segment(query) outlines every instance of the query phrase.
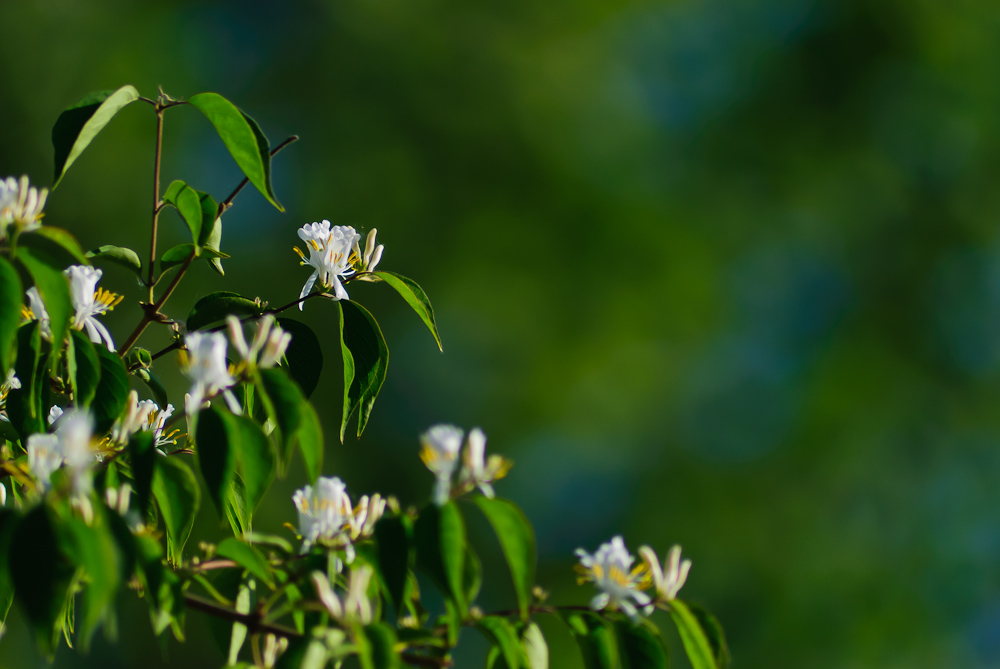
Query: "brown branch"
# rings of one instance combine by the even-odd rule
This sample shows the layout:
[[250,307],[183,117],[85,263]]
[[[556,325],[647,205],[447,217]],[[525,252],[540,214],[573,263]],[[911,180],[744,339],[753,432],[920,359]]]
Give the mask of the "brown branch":
[[259,612],[244,614],[219,605],[192,594],[185,594],[184,599],[187,607],[215,617],[245,625],[251,634],[260,633],[272,634],[276,636],[292,639],[303,637],[296,630],[279,625],[264,622]]
[[149,301],[153,302],[153,283],[156,255],[158,228],[158,218],[161,210],[160,189],[160,179],[164,115],[163,108],[155,104],[157,123],[154,165],[154,192],[150,252],[149,256],[147,285],[149,286]]
[[[231,207],[235,198],[249,182],[249,178],[244,178],[228,197],[218,204],[217,217],[222,215],[227,210]],[[285,140],[273,149],[271,150],[270,154],[271,158],[288,145],[300,139],[297,135],[293,135]]]

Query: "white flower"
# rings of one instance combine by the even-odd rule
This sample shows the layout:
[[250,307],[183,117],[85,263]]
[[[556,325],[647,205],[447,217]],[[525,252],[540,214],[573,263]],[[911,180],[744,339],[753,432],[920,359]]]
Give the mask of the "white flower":
[[[19,380],[16,376],[14,370],[10,369],[7,374],[6,378],[0,385],[0,411],[3,411],[7,396],[11,390],[20,389],[21,385]],[[5,414],[0,413],[0,420],[8,420]]]
[[90,467],[97,457],[97,452],[92,446],[92,418],[86,410],[71,410],[63,414],[54,434],[34,434],[29,436],[27,446],[28,466],[42,490],[46,490],[50,484],[49,478],[52,472],[64,464],[70,471],[75,495],[84,494],[90,489]]
[[473,487],[478,487],[487,498],[493,498],[495,494],[491,483],[504,477],[510,469],[512,463],[499,455],[493,454],[487,459],[485,455],[486,437],[482,430],[478,427],[471,430],[468,436],[465,450],[463,454],[463,466],[459,478],[461,483]]
[[267,369],[273,367],[278,364],[285,353],[291,340],[291,334],[283,330],[275,324],[274,315],[268,314],[260,319],[252,344],[248,346],[244,336],[241,321],[231,314],[226,318],[232,344],[247,366],[252,368]]
[[447,503],[450,495],[451,477],[458,464],[458,457],[462,442],[463,432],[460,428],[445,424],[439,424],[432,427],[420,437],[422,447],[420,457],[428,468],[437,478],[434,493],[434,503],[441,506]]
[[[314,270],[305,283],[300,294],[300,300],[310,293],[317,281],[326,290],[332,290],[335,300],[350,299],[340,280],[355,273],[354,264],[359,259],[351,252],[356,248],[360,235],[350,226],[332,226],[327,219],[321,222],[308,224],[299,229],[298,235],[306,243],[309,253],[308,259],[298,247],[293,247],[302,260],[301,264],[311,266]],[[303,304],[299,303],[299,309],[303,309]]]
[[376,239],[377,229],[373,228],[369,233],[366,240],[365,253],[361,255],[359,247],[355,246],[354,255],[360,257],[360,262],[358,280],[375,282],[382,281],[379,277],[368,274],[374,272],[382,257],[384,246],[380,244],[376,245]]
[[57,405],[53,405],[50,409],[47,418],[47,424],[51,426],[64,414],[64,410]]
[[623,610],[631,619],[638,619],[641,610],[647,614],[652,611],[652,599],[640,590],[645,567],[641,565],[632,570],[634,559],[625,547],[622,537],[616,536],[610,542],[602,544],[594,554],[589,554],[582,549],[577,549],[576,553],[580,561],[578,568],[582,575],[579,582],[592,581],[602,591],[592,599],[590,605],[593,610],[600,610],[607,608]]
[[315,487],[307,485],[293,494],[293,501],[298,512],[298,532],[304,538],[303,551],[320,539],[331,541],[339,537],[345,528],[350,524],[352,517],[352,509],[350,499],[346,492],[346,486],[338,477],[319,477]]
[[241,413],[241,407],[229,388],[236,383],[229,370],[226,358],[227,343],[225,335],[220,332],[196,332],[185,335],[186,351],[182,357],[182,371],[193,383],[190,393],[185,397],[185,410],[188,415],[194,415],[201,407],[203,401],[221,392],[231,411],[237,414]]
[[163,434],[165,424],[174,411],[173,405],[168,404],[166,409],[160,410],[157,404],[150,400],[139,401],[137,392],[133,390],[129,392],[125,413],[116,421],[111,430],[111,440],[116,443],[122,445],[126,444],[133,435],[141,431],[152,432],[155,446],[159,447],[176,442],[175,436],[178,431],[177,429],[166,435]]
[[385,512],[386,501],[376,492],[370,498],[366,495],[361,497],[349,520],[351,539],[355,540],[369,536],[373,533],[375,525]]
[[27,308],[23,310],[23,315],[29,320],[38,320],[40,325],[40,332],[46,339],[51,340],[50,319],[40,294],[36,286],[33,286],[27,289],[26,294],[29,303]]
[[346,596],[342,599],[336,595],[326,575],[318,571],[312,572],[311,576],[320,600],[332,617],[343,624],[353,622],[359,623],[363,625],[371,623],[373,619],[373,608],[367,594],[369,584],[374,572],[372,567],[366,564],[351,570]]
[[111,310],[121,301],[122,297],[96,286],[102,275],[102,270],[87,266],[78,265],[68,267],[64,272],[69,279],[71,298],[75,312],[72,321],[72,326],[79,331],[85,329],[92,343],[104,342],[109,350],[114,352],[115,348],[110,334],[106,327],[96,319],[96,316]]
[[25,175],[18,181],[13,176],[0,181],[0,241],[5,238],[7,228],[12,222],[22,231],[29,231],[40,227],[40,221],[48,192],[45,188],[39,189],[29,186],[29,178]]
[[681,560],[681,549],[680,545],[674,545],[669,552],[662,568],[654,550],[648,546],[641,546],[639,551],[649,571],[653,587],[659,601],[670,601],[676,598],[679,591],[684,585],[691,566],[691,560]]

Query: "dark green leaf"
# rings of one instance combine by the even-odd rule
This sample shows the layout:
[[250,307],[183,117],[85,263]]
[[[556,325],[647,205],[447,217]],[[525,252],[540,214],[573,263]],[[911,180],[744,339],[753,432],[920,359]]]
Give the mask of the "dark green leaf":
[[525,628],[522,633],[522,644],[527,662],[526,662],[527,669],[548,669],[549,653],[546,641],[539,627],[535,622],[531,622]]
[[199,245],[202,233],[202,211],[199,193],[182,181],[176,179],[167,188],[162,199],[173,206],[179,213],[191,232],[193,244]]
[[67,601],[68,589],[75,570],[75,562],[72,555],[67,554],[64,543],[60,541],[57,522],[51,517],[47,505],[37,505],[23,517],[15,529],[12,541],[9,567],[15,590],[16,600],[44,655],[51,657],[58,641],[63,611]]
[[142,279],[142,264],[138,254],[134,251],[128,248],[110,245],[105,245],[86,252],[86,258],[106,260],[115,263],[132,271]]
[[139,98],[139,93],[133,86],[127,85],[113,91],[107,91],[92,93],[76,104],[68,108],[61,113],[52,130],[52,140],[55,151],[55,172],[53,188],[57,186],[68,168],[79,156],[94,138],[121,109]]
[[368,658],[372,669],[399,669],[401,665],[399,654],[394,647],[397,642],[396,632],[390,627],[383,623],[374,623],[364,627],[364,635],[368,643]]
[[688,608],[698,621],[711,647],[719,669],[726,669],[731,662],[730,654],[722,626],[714,616],[701,606],[690,602],[685,602]]
[[199,193],[200,204],[202,209],[202,220],[201,237],[198,242],[205,250],[215,252],[216,257],[210,258],[208,263],[221,275],[225,275],[220,258],[225,254],[221,254],[222,222],[218,214],[218,205],[212,197],[205,193]]
[[635,623],[627,619],[619,619],[614,622],[620,657],[623,669],[667,669],[669,665],[669,655],[659,632],[653,625],[646,620],[641,620]]
[[175,564],[181,564],[183,549],[190,534],[200,502],[200,489],[196,478],[188,466],[175,457],[166,457],[159,460],[154,472],[152,491],[165,526],[168,542],[168,558]]
[[314,483],[322,468],[323,448],[322,432],[316,412],[304,397],[297,384],[280,368],[261,370],[261,395],[270,413],[274,418],[280,431],[283,448],[283,455],[280,459],[286,466],[290,458],[292,448],[297,444],[302,454],[310,481]]
[[508,669],[518,669],[527,662],[523,655],[516,631],[507,619],[499,616],[486,616],[477,621],[477,627],[491,642],[495,647],[499,648],[501,657]]
[[100,382],[101,370],[101,363],[94,345],[84,333],[71,328],[69,343],[67,350],[67,362],[69,378],[74,395],[74,403],[78,406],[89,406],[93,400]]
[[280,211],[285,211],[276,198],[271,182],[271,171],[270,148],[266,138],[255,121],[217,93],[201,93],[190,98],[189,103],[200,110],[211,122],[237,164],[251,183]]
[[347,366],[345,360],[345,396],[343,418],[341,428],[341,442],[351,414],[358,409],[358,436],[360,437],[366,425],[373,405],[379,393],[386,375],[389,353],[382,333],[375,319],[364,307],[349,301],[339,301],[342,317],[341,335],[343,347],[349,350],[353,361],[354,374],[349,386],[347,386],[346,372]]
[[276,323],[292,337],[285,355],[287,367],[290,375],[299,385],[305,397],[309,399],[318,384],[323,366],[323,356],[319,340],[313,330],[303,323],[292,319],[279,318]]
[[217,547],[216,554],[220,557],[232,560],[244,568],[253,575],[265,582],[271,588],[275,587],[271,568],[263,554],[256,548],[234,537],[223,540]]
[[227,254],[216,251],[206,246],[200,249],[193,244],[189,243],[184,243],[173,247],[164,252],[160,259],[160,268],[162,272],[185,263],[192,253],[197,257],[201,257],[210,260],[220,258],[229,258]]
[[128,446],[129,456],[132,468],[133,482],[136,494],[136,506],[142,519],[146,517],[153,481],[154,471],[158,454],[154,444],[154,434],[149,431],[139,431],[131,437]]
[[521,510],[513,502],[497,498],[491,499],[481,496],[476,496],[471,498],[489,521],[500,543],[505,558],[509,567],[519,607],[523,618],[527,617],[531,599],[531,591],[534,585],[536,560],[536,543],[533,528]]
[[43,407],[46,392],[50,386],[45,356],[41,353],[42,345],[39,323],[33,322],[21,327],[17,333],[17,357],[15,367],[16,374],[21,384],[21,388],[10,390],[6,400],[6,410],[9,420],[22,437],[22,445],[26,444],[25,440],[29,434],[46,431],[46,413]]
[[6,617],[14,598],[14,587],[9,567],[14,532],[20,520],[20,514],[13,509],[0,507],[0,630],[3,630]]
[[70,295],[68,282],[60,267],[49,255],[35,249],[19,248],[17,258],[24,266],[32,278],[41,296],[49,316],[54,348],[59,349],[66,334],[70,319],[74,312]]
[[187,317],[186,322],[188,331],[195,331],[222,320],[231,314],[238,317],[255,316],[260,315],[262,311],[261,305],[257,302],[228,291],[218,291],[205,296],[198,300]]
[[482,564],[480,559],[472,549],[471,546],[467,546],[466,551],[463,570],[463,591],[467,601],[470,605],[474,603],[480,591],[482,583]]
[[235,475],[237,458],[240,448],[241,426],[230,412],[214,406],[199,412],[196,430],[196,447],[200,469],[207,486],[209,494],[221,517],[225,512],[224,506],[227,493]]
[[697,617],[683,601],[674,599],[670,603],[669,613],[679,633],[687,655],[693,669],[717,669],[716,656],[711,644]]
[[251,532],[243,539],[253,544],[265,546],[284,554],[289,557],[296,552],[290,542],[282,536],[278,535],[265,534],[256,532]]
[[152,394],[155,401],[159,407],[166,407],[169,403],[165,387],[156,375],[149,369],[140,368],[133,373],[144,382]]
[[460,512],[454,502],[449,502],[441,507],[430,505],[424,508],[414,526],[414,536],[416,551],[416,563],[435,583],[442,593],[454,601],[463,616],[467,608],[463,590],[464,563],[466,552],[466,537],[465,526]]
[[414,563],[412,528],[412,523],[408,517],[401,515],[387,515],[377,522],[374,529],[380,573],[385,582],[386,588],[397,615],[397,619],[403,616],[409,575]]
[[117,354],[108,350],[104,345],[95,345],[94,349],[100,361],[101,372],[99,381],[91,408],[95,419],[95,428],[97,433],[102,433],[107,431],[121,415],[125,408],[130,387],[127,372],[121,359]]
[[563,610],[558,613],[569,628],[571,633],[575,638],[581,652],[585,669],[613,669],[618,666],[615,642],[613,633],[606,623],[597,615],[589,612]]
[[18,236],[18,246],[37,249],[49,254],[61,264],[67,265],[72,264],[78,264],[89,265],[89,259],[74,236],[68,230],[49,226],[44,226]]
[[428,297],[417,283],[406,277],[394,273],[382,271],[373,272],[386,283],[395,288],[422,320],[431,332],[440,350],[443,351],[440,337],[435,318],[434,312]]
[[268,440],[257,423],[244,416],[234,416],[240,432],[238,466],[238,472],[245,489],[246,506],[248,514],[253,514],[274,478],[276,470],[276,461],[274,452]]
[[91,635],[112,605],[120,584],[123,558],[111,533],[102,507],[97,507],[92,524],[88,525],[78,518],[72,518],[63,526],[69,537],[75,562],[83,568],[86,582],[81,599],[82,609],[77,617],[77,636],[84,650],[88,648]]
[[0,257],[0,377],[6,380],[8,371],[13,367],[16,350],[14,346],[17,339],[17,332],[21,322],[21,315],[23,288],[16,269],[6,260]]

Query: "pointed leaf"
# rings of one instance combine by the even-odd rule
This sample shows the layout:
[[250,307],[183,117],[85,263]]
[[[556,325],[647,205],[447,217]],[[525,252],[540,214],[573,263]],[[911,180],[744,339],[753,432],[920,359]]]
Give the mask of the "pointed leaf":
[[248,514],[253,514],[274,478],[276,470],[275,454],[268,440],[257,423],[245,416],[233,416],[240,430],[238,466],[238,472],[245,489],[245,501]]
[[20,279],[16,270],[7,260],[0,258],[0,378],[6,379],[8,370],[12,369],[16,352],[14,345],[17,339],[17,332],[21,322],[21,314],[23,290]]
[[399,654],[395,649],[397,642],[397,637],[394,629],[384,623],[372,623],[363,628],[364,636],[368,644],[366,660],[372,669],[398,669],[402,666]]
[[593,613],[573,610],[569,611],[563,610],[558,613],[569,628],[576,641],[581,652],[585,669],[613,669],[618,666],[614,635],[602,618]]
[[531,622],[525,628],[522,634],[522,643],[527,661],[526,665],[528,669],[548,669],[549,659],[548,645],[537,623]]
[[154,434],[149,431],[139,431],[131,437],[128,445],[129,457],[132,468],[133,484],[136,494],[136,506],[141,518],[146,517],[152,489],[154,473],[158,453],[154,444]]
[[693,669],[717,669],[717,665],[715,653],[698,619],[683,601],[676,599],[670,602],[669,613],[679,633],[687,655]]
[[125,408],[130,388],[128,378],[128,374],[120,357],[115,353],[107,350],[104,345],[97,345],[93,347],[99,359],[101,371],[100,378],[91,407],[95,420],[95,428],[97,433],[102,433],[108,430],[121,415]]
[[121,582],[120,578],[122,565],[124,559],[109,529],[103,507],[97,507],[92,523],[88,525],[78,518],[73,518],[64,524],[76,563],[83,567],[86,584],[83,590],[77,617],[77,637],[81,642],[82,649],[87,650],[93,632],[113,603]]
[[68,108],[60,114],[52,131],[52,140],[55,151],[55,173],[53,189],[58,185],[66,171],[96,136],[121,109],[139,98],[139,93],[133,86],[127,85],[116,90],[92,93],[76,104]]
[[449,502],[441,507],[430,505],[423,509],[414,526],[414,536],[416,551],[416,563],[435,583],[444,594],[456,603],[463,616],[467,608],[463,588],[464,564],[466,553],[466,537],[465,526],[460,512],[454,502]]
[[182,560],[184,546],[189,538],[200,503],[200,489],[196,478],[190,468],[174,456],[159,459],[154,473],[152,491],[166,529],[169,561],[178,565]]
[[215,256],[209,259],[209,263],[218,274],[225,275],[220,258],[226,255],[221,253],[222,221],[218,213],[218,205],[212,197],[206,193],[199,193],[199,198],[202,211],[202,219],[201,236],[198,243],[206,250],[214,252]]
[[508,669],[518,669],[525,663],[515,629],[507,619],[499,616],[485,616],[478,621],[476,626],[491,642],[494,646],[500,650],[500,656]]
[[323,356],[319,340],[313,330],[303,323],[292,319],[284,318],[278,318],[277,324],[292,336],[285,357],[287,368],[291,376],[299,385],[305,397],[309,399],[318,384],[323,366]]
[[443,350],[434,312],[428,297],[417,283],[406,277],[394,273],[383,271],[377,271],[373,273],[396,290],[413,309],[429,329],[441,351]]
[[269,143],[255,121],[217,93],[201,93],[190,98],[189,103],[200,110],[213,125],[225,145],[241,170],[251,183],[280,211],[285,211],[276,198],[271,182],[271,164]]
[[730,654],[723,630],[717,619],[704,608],[691,602],[685,602],[688,608],[697,619],[711,647],[719,669],[726,669],[731,662]]
[[240,449],[241,429],[234,416],[227,411],[214,406],[199,412],[196,430],[196,447],[200,470],[208,488],[209,496],[215,505],[220,515],[224,515],[225,498],[235,475],[237,458]]
[[262,314],[262,306],[257,302],[228,291],[217,291],[209,294],[198,300],[187,317],[186,322],[188,331],[195,331],[217,322],[222,321],[230,314],[240,317],[255,316]]
[[271,588],[275,587],[271,568],[263,554],[256,548],[234,537],[229,537],[217,545],[216,554],[220,557],[232,560],[244,568],[253,575],[265,582]]
[[44,401],[50,386],[46,361],[48,357],[42,353],[42,342],[39,323],[33,322],[22,326],[17,333],[17,357],[15,365],[15,373],[20,382],[20,388],[10,390],[7,396],[5,408],[8,418],[22,438],[22,445],[29,434],[45,431],[47,410],[48,403]]
[[533,528],[521,510],[514,503],[504,499],[475,496],[470,499],[487,518],[499,541],[510,571],[522,618],[526,619],[531,600],[531,591],[534,585],[536,560],[536,542]]
[[60,349],[74,311],[71,300],[68,281],[58,264],[46,253],[30,248],[18,248],[17,257],[32,278],[41,296],[49,316],[52,335],[55,349]]
[[637,624],[627,619],[617,619],[614,624],[623,669],[667,669],[669,665],[669,655],[658,630],[646,620],[640,620]]
[[398,619],[404,615],[404,603],[406,599],[409,575],[414,563],[412,520],[403,515],[385,516],[376,523],[374,533],[377,545],[377,553],[379,565],[379,571],[383,578]]
[[124,267],[132,271],[142,279],[142,263],[137,253],[131,249],[112,245],[105,245],[86,252],[86,257],[90,259],[95,259],[106,260]]
[[200,242],[202,230],[202,211],[199,193],[182,181],[176,179],[167,188],[162,199],[173,206],[178,211],[190,230],[193,244],[200,246]]
[[60,264],[72,264],[77,263],[89,266],[89,260],[76,239],[68,230],[49,226],[43,226],[29,232],[23,233],[18,237],[18,245],[38,249],[59,260]]
[[290,460],[292,448],[297,445],[302,454],[310,481],[314,483],[322,468],[323,450],[322,430],[316,412],[304,397],[298,385],[280,368],[261,370],[260,374],[261,384],[259,388],[269,413],[275,420],[280,431],[283,450],[281,461],[286,465]]
[[70,382],[74,395],[74,403],[78,406],[89,406],[93,400],[100,382],[101,370],[101,363],[93,343],[80,331],[71,328],[69,343],[67,350],[67,364]]
[[389,353],[382,333],[377,323],[368,310],[354,302],[339,301],[342,317],[341,325],[342,345],[348,349],[352,357],[354,374],[349,387],[346,387],[346,363],[345,367],[345,399],[343,419],[341,427],[341,442],[343,439],[344,431],[352,413],[357,409],[358,413],[358,428],[357,435],[360,437],[366,425],[373,405],[379,393],[386,375]]

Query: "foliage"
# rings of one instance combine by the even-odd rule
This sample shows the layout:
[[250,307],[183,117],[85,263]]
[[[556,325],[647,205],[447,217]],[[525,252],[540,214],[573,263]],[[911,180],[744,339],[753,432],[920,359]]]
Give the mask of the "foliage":
[[[293,137],[273,148],[253,118],[215,92],[180,100],[142,97],[132,86],[92,95],[63,112],[53,130],[57,183],[120,109],[136,101],[152,107],[156,121],[153,212],[149,256],[112,244],[84,254],[70,232],[41,223],[47,192],[22,179],[0,182],[0,425],[2,478],[0,520],[0,621],[15,600],[40,649],[51,658],[61,638],[86,651],[97,628],[114,631],[118,593],[132,587],[148,602],[153,631],[182,639],[191,610],[228,623],[228,666],[320,668],[356,656],[362,667],[448,666],[464,627],[476,628],[491,644],[487,666],[546,668],[549,651],[535,615],[556,615],[578,641],[585,667],[665,667],[669,658],[661,633],[648,617],[657,608],[668,611],[695,669],[723,668],[729,659],[721,629],[710,613],[676,598],[690,567],[675,546],[662,567],[653,549],[643,546],[639,565],[618,536],[592,554],[579,550],[581,582],[592,582],[599,591],[588,605],[552,605],[537,583],[534,529],[516,503],[497,497],[492,484],[506,475],[511,462],[487,451],[483,432],[436,424],[421,436],[421,459],[436,478],[432,499],[422,508],[402,508],[397,499],[376,494],[352,501],[341,479],[322,476],[326,439],[311,400],[323,367],[322,338],[301,322],[277,315],[318,299],[336,310],[344,375],[340,440],[356,413],[357,435],[362,436],[387,374],[389,349],[375,316],[347,294],[355,282],[383,283],[398,292],[430,331],[439,349],[442,342],[429,298],[414,280],[377,268],[384,253],[373,228],[365,240],[351,227],[312,222],[299,230],[301,263],[312,270],[298,298],[280,306],[233,292],[215,292],[196,301],[183,320],[170,316],[165,306],[193,263],[202,258],[222,274],[220,242],[224,216],[248,183],[281,211],[271,180],[273,158]],[[188,105],[204,114],[246,178],[222,201],[177,179],[162,190],[159,180],[165,114]],[[481,514],[497,536],[517,602],[517,609],[486,613],[475,604],[485,575],[466,529],[467,515]],[[97,285],[103,273],[89,262],[113,262],[134,271],[148,295],[140,321],[119,346],[99,318],[122,300]],[[299,521],[288,537],[254,532],[253,517],[271,482],[301,456],[309,481],[293,498]],[[213,543],[188,544],[206,498],[232,530]],[[156,367],[175,360],[191,384],[180,411],[168,403]],[[157,254],[159,216],[174,207],[190,232],[190,241]],[[174,342],[155,352],[135,346],[149,326],[170,326]],[[420,585],[422,577],[433,584],[443,602],[441,611]],[[140,401],[138,388],[154,397]]]

